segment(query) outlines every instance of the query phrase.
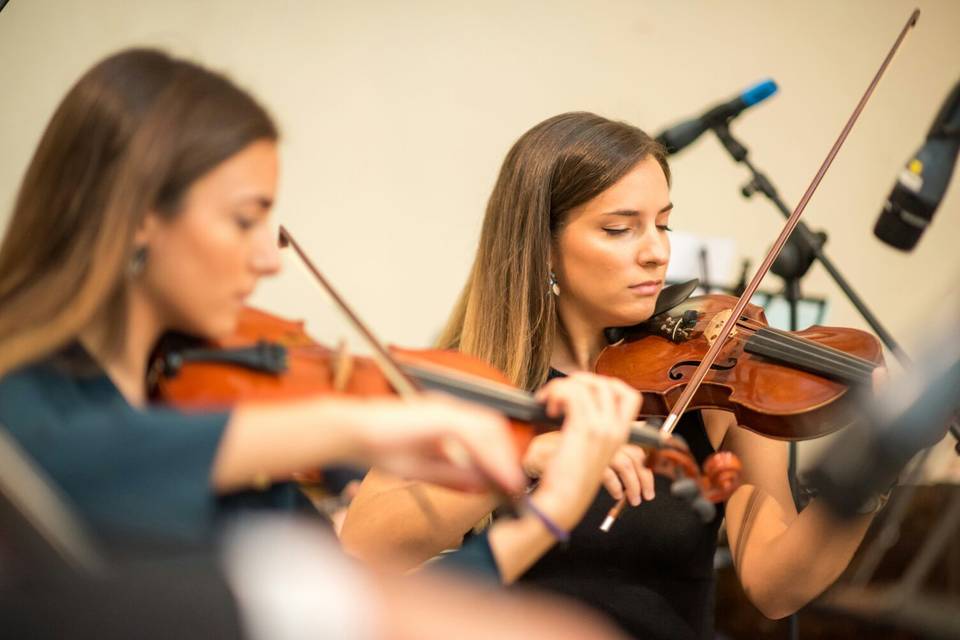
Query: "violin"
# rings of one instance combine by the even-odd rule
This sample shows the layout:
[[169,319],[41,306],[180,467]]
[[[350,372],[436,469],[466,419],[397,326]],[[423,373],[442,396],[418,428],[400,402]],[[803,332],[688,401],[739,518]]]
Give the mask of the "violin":
[[[240,312],[237,329],[223,340],[203,342],[186,339],[172,348],[168,346],[155,362],[156,371],[153,378],[154,398],[182,409],[195,410],[216,410],[228,408],[241,401],[250,402],[287,401],[322,395],[368,397],[396,394],[388,378],[372,358],[352,356],[343,346],[333,349],[320,344],[306,333],[303,321],[292,321],[248,306]],[[422,389],[437,390],[493,408],[510,419],[515,445],[521,453],[538,431],[559,428],[562,420],[547,416],[542,406],[526,394],[509,388],[505,377],[498,370],[479,359],[456,351],[438,350],[413,350],[390,348],[391,354],[402,370]],[[500,382],[500,388],[483,381]]]
[[[527,392],[513,387],[499,370],[477,358],[458,351],[387,348],[380,343],[303,252],[287,230],[280,227],[280,244],[292,247],[351,322],[373,349],[373,358],[351,356],[343,346],[333,350],[318,343],[305,332],[302,322],[287,320],[250,307],[242,309],[235,333],[217,342],[204,342],[186,338],[164,348],[151,369],[152,396],[157,400],[185,409],[196,410],[225,409],[239,402],[294,400],[320,394],[368,396],[435,390],[494,409],[509,419],[518,456],[522,456],[534,435],[560,428],[564,418],[548,416],[543,405]],[[674,480],[675,494],[688,501],[703,518],[712,519],[713,503],[725,500],[739,486],[740,462],[732,453],[719,452],[701,470],[682,438],[665,434],[642,423],[634,423],[629,440],[649,450],[648,463],[653,471]]]
[[[749,303],[689,404],[689,409],[718,409],[732,412],[744,427],[766,436],[786,440],[804,440],[829,434],[854,422],[862,411],[854,389],[871,385],[873,369],[883,364],[882,345],[871,333],[850,328],[814,326],[801,331],[790,332],[769,327],[762,309]],[[730,315],[737,299],[729,295],[713,294],[693,297],[651,317],[648,321],[621,331],[619,342],[602,350],[596,366],[597,373],[619,377],[644,395],[640,416],[666,416],[690,378],[690,373],[701,363]]]

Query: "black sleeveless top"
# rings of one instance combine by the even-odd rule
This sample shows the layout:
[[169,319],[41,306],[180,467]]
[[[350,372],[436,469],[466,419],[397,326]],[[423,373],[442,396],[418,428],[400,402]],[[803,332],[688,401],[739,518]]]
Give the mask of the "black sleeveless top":
[[[713,522],[704,524],[686,503],[670,496],[670,479],[656,476],[656,498],[639,506],[625,508],[609,533],[600,532],[599,527],[614,501],[603,486],[566,545],[558,545],[533,566],[520,580],[521,584],[568,595],[607,614],[628,633],[635,637],[672,639],[713,638],[714,580],[713,558],[724,510],[720,504]],[[713,450],[698,410],[682,417],[675,432],[684,438],[700,464]],[[550,379],[564,374],[551,370]]]

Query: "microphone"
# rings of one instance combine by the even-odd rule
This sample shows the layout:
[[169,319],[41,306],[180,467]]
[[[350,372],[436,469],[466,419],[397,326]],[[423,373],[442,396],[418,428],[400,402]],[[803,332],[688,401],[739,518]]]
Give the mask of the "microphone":
[[901,172],[874,227],[874,235],[887,244],[903,251],[911,251],[930,222],[944,196],[960,151],[960,82],[958,82],[945,100],[928,133],[924,144],[916,154],[910,158]]
[[680,123],[670,127],[655,137],[667,150],[668,154],[676,153],[695,141],[702,133],[714,127],[724,125],[737,116],[744,110],[766,99],[776,93],[778,87],[772,79],[767,79],[747,89],[737,96],[727,102],[713,106],[700,116]]

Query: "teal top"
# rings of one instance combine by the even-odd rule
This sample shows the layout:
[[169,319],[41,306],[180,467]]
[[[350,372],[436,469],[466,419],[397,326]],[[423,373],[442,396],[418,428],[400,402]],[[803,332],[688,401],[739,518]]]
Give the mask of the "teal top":
[[158,408],[139,410],[130,405],[109,378],[77,344],[52,358],[19,369],[0,379],[0,422],[62,492],[97,534],[105,538],[147,537],[179,544],[207,544],[225,515],[250,508],[300,508],[310,504],[290,483],[278,484],[263,492],[247,492],[218,499],[209,484],[213,461],[230,414],[224,413],[186,413]]

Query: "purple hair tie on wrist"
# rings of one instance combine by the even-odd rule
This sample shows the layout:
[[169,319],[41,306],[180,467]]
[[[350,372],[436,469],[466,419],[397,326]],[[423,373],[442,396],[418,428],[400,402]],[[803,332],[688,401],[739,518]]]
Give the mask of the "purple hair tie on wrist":
[[570,533],[557,524],[534,504],[529,495],[525,495],[522,501],[525,509],[534,514],[553,537],[558,541],[562,543],[567,543],[570,538]]

